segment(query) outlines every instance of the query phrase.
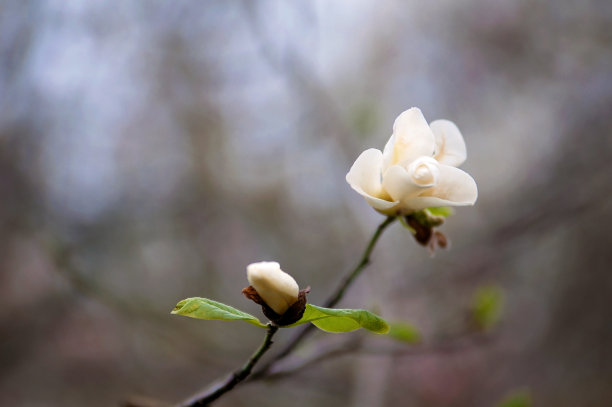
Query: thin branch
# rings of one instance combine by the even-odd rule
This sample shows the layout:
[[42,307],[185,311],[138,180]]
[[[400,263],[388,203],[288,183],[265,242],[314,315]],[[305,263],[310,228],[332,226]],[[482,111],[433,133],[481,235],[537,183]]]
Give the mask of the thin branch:
[[[349,272],[341,281],[337,288],[329,297],[324,304],[325,307],[333,307],[342,299],[345,293],[348,288],[370,262],[370,256],[384,230],[395,221],[396,217],[390,215],[379,225],[365,249],[356,267]],[[272,368],[274,364],[288,356],[314,329],[314,325],[307,324],[283,347],[279,353],[274,356],[271,360],[255,372],[252,377],[253,380],[259,379],[267,375],[267,372]]]
[[273,380],[282,379],[286,377],[291,376],[297,373],[321,362],[358,351],[362,347],[363,338],[356,335],[352,335],[352,338],[334,346],[329,346],[322,350],[308,357],[287,365],[279,369],[270,369],[265,376],[251,377],[249,381],[262,380]]
[[177,407],[187,407],[206,406],[234,388],[238,384],[248,377],[255,365],[265,352],[269,349],[272,344],[272,338],[278,329],[278,325],[269,324],[264,341],[258,349],[253,354],[242,368],[235,371],[225,379],[222,383],[215,385],[201,393],[200,393],[177,405]]
[[334,307],[342,298],[346,290],[359,275],[362,271],[370,262],[370,256],[378,240],[383,232],[389,225],[395,221],[396,217],[394,216],[389,216],[379,225],[367,246],[357,266],[345,277],[332,295],[328,299],[325,303],[324,307]]
[[268,371],[265,376],[256,377],[252,376],[250,380],[270,379],[274,380],[286,378],[309,368],[321,362],[330,360],[342,356],[358,352],[363,355],[384,356],[390,356],[394,358],[412,357],[439,354],[448,354],[482,345],[490,344],[495,338],[488,334],[479,332],[477,333],[469,333],[453,338],[439,340],[428,344],[400,347],[362,347],[363,341],[358,339],[352,339],[339,344],[333,347],[329,347],[311,356],[286,366],[281,369]]

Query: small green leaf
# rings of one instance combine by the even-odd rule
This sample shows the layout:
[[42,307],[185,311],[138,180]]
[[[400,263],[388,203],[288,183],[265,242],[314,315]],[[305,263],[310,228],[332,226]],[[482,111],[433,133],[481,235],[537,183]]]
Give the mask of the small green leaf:
[[194,297],[182,300],[177,304],[171,313],[200,319],[211,320],[224,320],[228,321],[235,320],[239,320],[247,322],[260,327],[267,327],[254,316],[222,303],[205,298]]
[[329,332],[346,332],[355,330],[361,328],[377,333],[383,334],[389,332],[389,326],[386,321],[369,311],[356,309],[335,309],[325,308],[309,304],[307,304],[303,317],[299,321],[289,326],[294,326],[306,323],[311,322],[321,330]]
[[435,216],[446,217],[444,218],[451,216],[453,213],[453,209],[450,207],[433,207],[431,208],[427,208],[426,211],[431,215]]
[[430,213],[428,209],[417,211],[407,216],[409,216],[413,218],[421,225],[425,227],[431,228],[440,226],[444,223],[445,217],[436,215]]
[[394,339],[403,342],[410,343],[414,344],[420,342],[420,334],[416,328],[411,324],[403,322],[395,322],[390,324],[390,329],[388,335]]
[[528,389],[522,389],[520,390],[516,390],[507,395],[503,400],[496,405],[498,407],[532,407],[532,398],[530,393]]
[[472,315],[478,328],[485,330],[490,328],[498,322],[501,315],[503,304],[503,292],[498,286],[485,286],[479,288],[475,293],[472,302]]

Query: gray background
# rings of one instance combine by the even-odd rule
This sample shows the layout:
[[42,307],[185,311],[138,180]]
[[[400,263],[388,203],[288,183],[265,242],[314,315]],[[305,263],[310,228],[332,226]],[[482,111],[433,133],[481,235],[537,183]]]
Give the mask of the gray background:
[[[317,335],[297,356],[303,356],[353,336],[363,339],[364,350],[327,361],[281,381],[244,386],[219,402],[218,406],[491,406],[515,388],[530,388],[536,406],[601,407],[612,404],[612,253],[610,249],[611,200],[612,3],[608,1],[315,1],[33,2],[2,0],[0,8],[0,404],[26,406],[110,406],[137,395],[175,402],[242,363],[261,340],[262,332],[247,324],[197,321],[168,315],[175,303],[185,297],[206,295],[259,315],[258,307],[242,297],[247,263],[275,259],[303,286],[312,285],[311,302],[320,304],[343,274],[357,259],[374,227],[382,220],[343,180],[357,154],[369,147],[383,148],[398,113],[418,105],[429,121],[444,117],[457,123],[467,141],[468,159],[463,166],[478,182],[480,195],[475,208],[460,208],[442,229],[453,243],[450,250],[437,252],[433,258],[397,224],[384,234],[371,264],[341,305],[375,309],[388,318],[413,322],[423,333],[425,345],[417,350],[372,335]],[[464,341],[473,292],[487,283],[505,288],[505,313],[501,322],[485,342]],[[428,348],[428,344],[447,339],[453,346]],[[289,334],[281,331],[276,342],[287,341]]]

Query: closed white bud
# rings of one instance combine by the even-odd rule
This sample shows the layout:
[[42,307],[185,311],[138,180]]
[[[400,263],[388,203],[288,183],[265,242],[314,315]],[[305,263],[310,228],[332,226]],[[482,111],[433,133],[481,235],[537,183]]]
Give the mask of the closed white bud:
[[296,281],[288,274],[281,270],[279,263],[275,262],[260,262],[247,265],[247,277],[250,284],[257,292],[257,293],[273,311],[280,315],[284,314],[290,306],[294,304],[298,299],[299,291],[299,287]]

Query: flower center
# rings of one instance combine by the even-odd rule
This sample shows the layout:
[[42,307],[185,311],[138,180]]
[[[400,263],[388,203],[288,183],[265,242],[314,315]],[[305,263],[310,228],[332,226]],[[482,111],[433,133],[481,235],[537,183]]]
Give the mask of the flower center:
[[422,187],[427,187],[435,185],[437,182],[438,172],[437,162],[433,159],[429,157],[421,157],[410,164],[407,169],[414,183]]
[[414,171],[413,178],[419,183],[430,183],[432,182],[434,177],[432,173],[426,165],[422,164]]

